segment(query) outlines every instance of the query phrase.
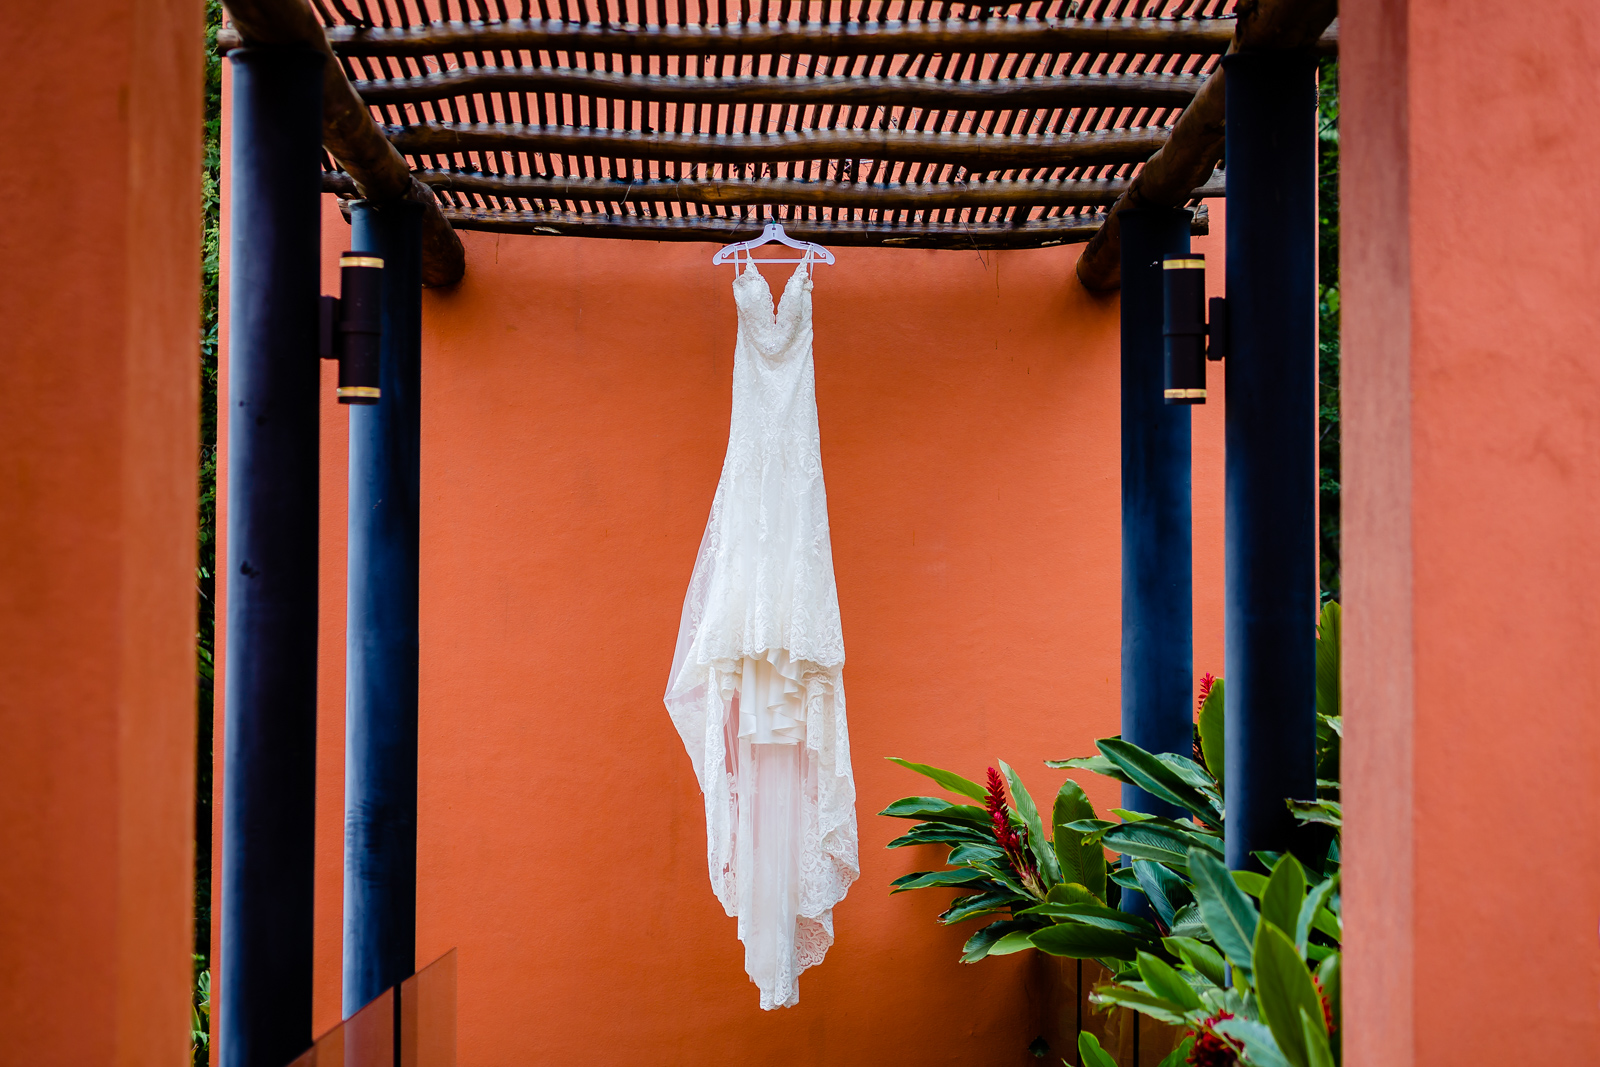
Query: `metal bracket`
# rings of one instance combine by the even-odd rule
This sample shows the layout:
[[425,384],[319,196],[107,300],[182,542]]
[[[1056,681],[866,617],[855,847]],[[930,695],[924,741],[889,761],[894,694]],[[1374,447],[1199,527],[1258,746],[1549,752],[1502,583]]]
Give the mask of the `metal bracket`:
[[1226,297],[1210,297],[1209,302],[1207,359],[1213,361],[1220,361],[1227,355],[1229,344],[1229,312]]

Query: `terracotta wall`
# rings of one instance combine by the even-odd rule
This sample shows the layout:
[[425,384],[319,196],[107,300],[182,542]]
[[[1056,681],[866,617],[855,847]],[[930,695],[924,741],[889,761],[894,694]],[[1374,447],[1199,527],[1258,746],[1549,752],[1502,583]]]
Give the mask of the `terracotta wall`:
[[[883,761],[898,754],[980,775],[998,757],[1014,763],[1039,793],[1052,794],[1064,776],[1039,761],[1081,752],[1117,728],[1119,640],[1118,303],[1089,297],[1070,279],[1076,248],[1006,254],[844,249],[815,287],[819,408],[844,630],[864,875],[836,912],[838,939],[825,964],[802,977],[799,1008],[762,1014],[742,968],[742,949],[706,882],[702,805],[689,763],[661,703],[686,586],[726,446],[734,325],[730,269],[710,267],[711,247],[465,233],[469,274],[456,290],[424,294],[419,963],[460,947],[460,1062],[467,1067],[545,1060],[576,1064],[1037,1063],[1024,1049],[1041,1030],[1020,957],[961,966],[958,949],[974,926],[943,930],[932,921],[951,894],[887,895],[890,880],[940,857],[882,848],[907,825],[873,815],[894,797],[925,792],[921,779]],[[318,1027],[338,1021],[341,890],[345,421],[325,389],[321,754],[319,762]],[[1196,409],[1197,671],[1221,670],[1221,404]],[[330,202],[325,217],[325,287],[349,232]],[[1114,786],[1093,782],[1097,802],[1115,804]],[[1220,235],[1196,246],[1221,259]]]
[[[1600,618],[1593,591],[1600,586],[1600,258],[1600,217],[1592,208],[1600,129],[1571,118],[1588,110],[1600,85],[1600,8],[1588,0],[1533,0],[1510,9],[1484,0],[1356,0],[1343,6],[1344,383],[1348,894],[1347,1063],[1368,1066],[1592,1062],[1600,1045],[1600,834]],[[1504,208],[1505,175],[1515,175],[1515,208]]]
[[108,0],[99,4],[6,4],[7,54],[0,82],[0,138],[10,147],[0,161],[0,529],[0,1061],[11,1065],[181,1064],[188,1046],[195,705],[194,655],[201,45],[201,10],[197,0]]

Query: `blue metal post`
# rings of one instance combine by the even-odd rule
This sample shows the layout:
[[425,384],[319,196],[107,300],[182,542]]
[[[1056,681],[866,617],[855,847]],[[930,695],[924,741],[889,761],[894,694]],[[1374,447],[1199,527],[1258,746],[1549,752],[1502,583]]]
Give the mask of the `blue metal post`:
[[229,421],[224,777],[218,1046],[223,1067],[282,1067],[311,1044],[318,563],[318,323],[323,56],[307,48],[251,48],[233,51],[232,216],[228,405]]
[[[1191,408],[1164,403],[1162,256],[1190,251],[1190,215],[1187,211],[1140,210],[1121,214],[1121,356],[1122,625],[1121,670],[1122,737],[1152,752],[1191,753],[1193,733],[1191,474]],[[1182,812],[1132,785],[1122,786],[1122,804],[1128,809],[1181,818]],[[1142,911],[1147,907],[1141,894],[1124,893],[1124,910]]]
[[416,841],[418,729],[418,579],[422,208],[412,203],[376,205],[363,202],[352,206],[352,249],[384,258],[379,403],[350,408],[344,931],[342,1007],[346,1017],[413,973],[415,962]]
[[1248,867],[1256,850],[1288,850],[1295,840],[1295,825],[1284,800],[1315,797],[1315,626],[1317,607],[1316,536],[1316,98],[1314,61],[1307,55],[1241,53],[1226,58],[1227,280],[1232,340],[1226,361],[1226,859],[1233,869]]

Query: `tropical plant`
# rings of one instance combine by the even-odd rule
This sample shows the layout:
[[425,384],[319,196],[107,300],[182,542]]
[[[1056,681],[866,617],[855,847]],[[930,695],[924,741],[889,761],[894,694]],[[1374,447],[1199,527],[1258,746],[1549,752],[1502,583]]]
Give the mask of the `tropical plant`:
[[206,958],[198,953],[192,956],[194,973],[191,1008],[191,1060],[193,1067],[205,1067],[209,1062],[209,1028],[211,989],[210,973],[206,966]]
[[[1302,823],[1331,826],[1334,836],[1325,856],[1318,851],[1314,884],[1296,857],[1260,852],[1256,857],[1273,875],[1227,871],[1223,863],[1225,685],[1208,674],[1201,684],[1193,756],[1149,752],[1116,737],[1098,740],[1098,756],[1047,762],[1047,766],[1091,771],[1134,786],[1186,813],[1182,820],[1113,808],[1120,822],[1100,818],[1076,780],[1063,782],[1051,810],[1050,832],[1021,779],[1007,763],[989,769],[986,787],[950,771],[896,758],[897,763],[982,806],[924,796],[899,799],[880,814],[918,822],[889,845],[948,844],[947,869],[915,872],[895,880],[893,892],[944,887],[963,891],[938,920],[948,925],[976,918],[991,919],[963,945],[963,962],[1035,948],[1053,955],[1099,960],[1114,976],[1096,995],[1098,1004],[1123,1006],[1193,1030],[1185,1058],[1197,1067],[1218,1067],[1240,1061],[1260,1067],[1313,1067],[1339,1062],[1335,1031],[1339,937],[1337,878],[1341,818],[1338,775],[1342,723],[1339,685],[1341,617],[1336,601],[1323,608],[1317,635],[1317,797],[1286,801]],[[1303,989],[1296,966],[1333,1004],[1320,1035],[1294,1028]],[[1124,891],[1141,892],[1150,904],[1149,917],[1120,909]],[[1079,1044],[1083,1064],[1098,1064],[1106,1054],[1087,1034],[1093,1051]],[[1264,979],[1256,977],[1256,953],[1261,955]],[[1121,868],[1107,849],[1128,859]]]
[[1197,849],[1190,855],[1191,884],[1208,938],[1171,937],[1164,940],[1164,955],[1140,952],[1135,962],[1136,977],[1124,977],[1097,989],[1090,998],[1101,1006],[1124,1006],[1162,1022],[1189,1027],[1194,1041],[1188,1061],[1198,1067],[1226,1067],[1237,1062],[1262,1067],[1331,1067],[1340,1062],[1339,1024],[1342,921],[1339,917],[1338,873],[1311,882],[1293,854],[1281,855],[1269,876],[1245,871],[1230,872],[1214,857]]

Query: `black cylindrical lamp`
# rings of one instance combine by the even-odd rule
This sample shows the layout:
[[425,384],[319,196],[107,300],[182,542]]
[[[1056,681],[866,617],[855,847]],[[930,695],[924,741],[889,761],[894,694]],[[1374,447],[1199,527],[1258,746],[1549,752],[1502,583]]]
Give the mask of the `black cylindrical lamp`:
[[378,403],[381,395],[379,384],[383,258],[348,252],[340,256],[341,294],[338,304],[339,375],[337,393],[340,404],[369,405]]
[[1163,257],[1163,313],[1164,397],[1167,404],[1187,405],[1204,404],[1206,397],[1206,367],[1205,260],[1202,254],[1189,253]]

